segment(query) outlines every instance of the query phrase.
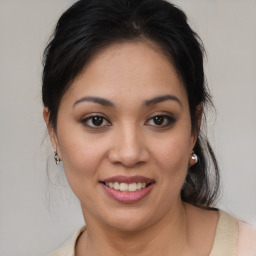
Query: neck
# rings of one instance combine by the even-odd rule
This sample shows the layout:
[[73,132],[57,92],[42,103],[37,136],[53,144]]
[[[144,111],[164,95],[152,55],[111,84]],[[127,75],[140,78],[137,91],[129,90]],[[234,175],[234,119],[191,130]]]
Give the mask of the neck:
[[86,232],[83,233],[78,241],[77,246],[76,255],[88,255],[92,256],[96,255],[98,256],[133,255],[147,256],[158,255],[183,255],[188,246],[187,229],[187,221],[185,205],[180,200],[176,206],[156,223],[140,230],[132,231],[117,230],[102,224],[95,222],[88,216],[86,216],[87,224]]

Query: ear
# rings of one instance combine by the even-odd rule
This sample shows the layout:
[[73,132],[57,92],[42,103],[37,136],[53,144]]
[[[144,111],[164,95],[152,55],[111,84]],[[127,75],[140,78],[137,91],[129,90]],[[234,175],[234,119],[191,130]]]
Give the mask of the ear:
[[195,146],[200,130],[202,118],[202,115],[203,109],[201,104],[196,107],[196,123],[194,128],[192,132],[191,141],[194,149],[194,147]]
[[56,132],[54,128],[50,122],[50,113],[48,108],[44,108],[43,112],[43,116],[48,130],[48,134],[49,134],[52,145],[54,149],[54,150],[58,152],[59,155],[60,151],[59,153],[60,149],[59,151],[59,145]]

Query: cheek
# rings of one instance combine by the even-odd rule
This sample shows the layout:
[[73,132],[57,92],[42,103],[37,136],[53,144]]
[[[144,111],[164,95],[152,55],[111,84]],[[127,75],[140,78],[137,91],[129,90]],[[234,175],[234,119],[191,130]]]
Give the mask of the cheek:
[[69,172],[75,172],[80,175],[82,175],[86,174],[91,175],[94,171],[99,163],[104,154],[103,149],[102,147],[97,147],[97,145],[91,145],[87,143],[82,143],[80,142],[76,143],[72,142],[70,146],[66,145],[62,147],[63,162],[65,169]]
[[184,134],[170,136],[168,140],[163,140],[162,143],[158,143],[154,150],[154,152],[156,163],[159,166],[162,173],[161,178],[161,182],[165,183],[169,183],[169,187],[178,187],[182,186],[188,169],[188,159],[190,152],[190,137],[185,135]]
[[[77,140],[74,138],[68,137],[69,139],[62,140],[62,144],[60,146],[62,154],[64,171],[68,182],[72,190],[76,196],[79,200],[87,205],[93,205],[95,201],[95,196],[99,194],[96,192],[98,188],[99,174],[101,174],[97,171],[101,168],[102,160],[105,154],[103,145],[102,145],[85,140]],[[91,192],[94,191],[94,193]]]
[[92,136],[86,136],[86,133],[80,129],[70,129],[69,130],[67,126],[65,130],[63,127],[59,134],[59,145],[64,168],[67,178],[71,188],[76,188],[83,184],[88,184],[85,186],[90,186],[98,182],[98,175],[97,170],[101,163],[104,158],[106,147],[104,140],[97,140]]

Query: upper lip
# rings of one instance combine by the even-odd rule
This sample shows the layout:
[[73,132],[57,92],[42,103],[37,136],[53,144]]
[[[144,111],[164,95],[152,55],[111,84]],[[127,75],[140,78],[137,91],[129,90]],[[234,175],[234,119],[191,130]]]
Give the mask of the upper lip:
[[106,183],[112,182],[125,183],[129,183],[127,184],[134,183],[145,183],[150,184],[148,183],[153,183],[155,182],[154,179],[152,179],[142,176],[124,176],[118,175],[120,176],[113,176],[103,180],[101,180],[101,182]]

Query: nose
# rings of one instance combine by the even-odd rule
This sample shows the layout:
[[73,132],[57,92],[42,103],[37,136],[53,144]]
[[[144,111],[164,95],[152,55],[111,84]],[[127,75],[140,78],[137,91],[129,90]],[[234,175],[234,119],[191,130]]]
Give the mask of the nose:
[[126,167],[133,167],[137,165],[142,164],[147,162],[149,158],[149,152],[147,149],[144,136],[137,130],[139,129],[135,127],[127,126],[115,133],[113,140],[112,148],[109,153],[109,160],[113,163],[122,165]]

